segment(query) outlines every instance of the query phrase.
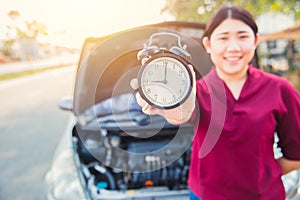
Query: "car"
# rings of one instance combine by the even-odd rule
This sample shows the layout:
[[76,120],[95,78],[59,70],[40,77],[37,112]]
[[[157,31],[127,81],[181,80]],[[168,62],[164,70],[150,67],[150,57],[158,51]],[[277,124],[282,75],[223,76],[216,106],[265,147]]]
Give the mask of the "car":
[[[205,75],[211,68],[212,64],[210,59],[201,44],[201,39],[206,23],[174,21],[169,21],[133,28],[97,38],[92,37],[85,40],[76,71],[73,97],[60,100],[59,107],[70,112],[70,119],[65,132],[57,147],[52,163],[45,177],[48,200],[71,200],[112,200],[155,199],[162,200],[189,199],[187,180],[194,127],[188,123],[178,126],[170,124],[162,117],[157,115],[149,116],[144,114],[134,98],[135,92],[130,86],[130,81],[138,75],[142,62],[136,56],[147,56],[153,54],[158,47],[166,51],[175,46],[184,49],[192,55],[190,62],[195,68],[197,80]],[[289,199],[296,199],[299,194],[299,171],[295,171],[283,177],[286,192]],[[276,146],[276,141],[274,141],[275,154],[280,156],[280,150]],[[257,65],[257,55],[252,62]]]

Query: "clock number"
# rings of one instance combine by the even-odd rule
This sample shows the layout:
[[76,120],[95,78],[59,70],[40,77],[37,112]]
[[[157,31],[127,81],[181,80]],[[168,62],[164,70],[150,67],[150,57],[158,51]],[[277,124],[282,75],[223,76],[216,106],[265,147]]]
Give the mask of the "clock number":
[[145,91],[146,95],[147,94],[151,93],[151,89],[149,88],[148,87]]
[[143,83],[145,84],[143,85],[146,85],[150,82],[149,81],[148,79],[144,79]]
[[183,76],[184,73],[181,69],[178,74],[179,76]]
[[176,95],[173,95],[173,101],[176,101]]

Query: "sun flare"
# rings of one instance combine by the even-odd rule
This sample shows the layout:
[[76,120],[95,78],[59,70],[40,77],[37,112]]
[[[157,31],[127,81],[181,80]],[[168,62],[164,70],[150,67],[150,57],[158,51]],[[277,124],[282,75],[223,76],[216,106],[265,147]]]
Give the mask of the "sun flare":
[[[23,22],[35,20],[46,25],[48,34],[48,37],[40,37],[44,40],[49,40],[49,42],[66,44],[67,45],[80,45],[86,36],[99,36],[107,34],[136,26],[168,20],[166,16],[161,14],[161,10],[164,6],[165,2],[161,0],[155,0],[151,1],[145,0],[109,0],[111,1],[103,0],[30,0],[26,1],[20,0],[13,0],[9,1],[2,1],[0,4],[0,20],[21,27]],[[17,19],[10,19],[6,14],[11,10],[17,10],[20,14]],[[5,36],[5,26],[3,23],[0,27],[0,36]]]

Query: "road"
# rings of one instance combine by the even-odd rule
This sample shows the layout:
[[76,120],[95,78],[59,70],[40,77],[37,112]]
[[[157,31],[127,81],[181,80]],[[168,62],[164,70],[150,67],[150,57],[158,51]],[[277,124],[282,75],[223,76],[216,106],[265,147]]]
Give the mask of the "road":
[[50,165],[54,150],[64,130],[70,113],[58,109],[57,105],[59,101],[63,96],[72,94],[72,85],[74,78],[74,66],[70,66],[59,69],[46,72],[28,77],[10,81],[0,82],[0,104],[1,108],[0,115],[0,186],[0,200],[41,200],[45,199],[45,186],[43,180],[45,174]]

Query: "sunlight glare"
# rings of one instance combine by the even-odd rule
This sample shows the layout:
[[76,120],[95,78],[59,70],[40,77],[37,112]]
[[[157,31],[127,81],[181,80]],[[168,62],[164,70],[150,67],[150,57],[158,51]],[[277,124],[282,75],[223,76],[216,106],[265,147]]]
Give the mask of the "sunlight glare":
[[[81,45],[85,37],[94,36],[101,36],[125,29],[147,24],[159,22],[168,20],[168,16],[164,15],[160,13],[165,3],[163,0],[107,0],[30,0],[26,1],[20,0],[12,0],[8,1],[0,2],[0,21],[5,21],[8,23],[14,23],[18,26],[21,26],[21,22],[36,20],[41,23],[46,25],[48,34],[48,36],[39,37],[44,41],[48,41],[52,43],[59,43],[64,45],[75,46]],[[17,20],[13,21],[7,17],[7,13],[11,10],[17,10],[21,13]],[[1,32],[6,28],[2,26],[0,29]],[[2,36],[5,34],[1,33],[0,35]]]

